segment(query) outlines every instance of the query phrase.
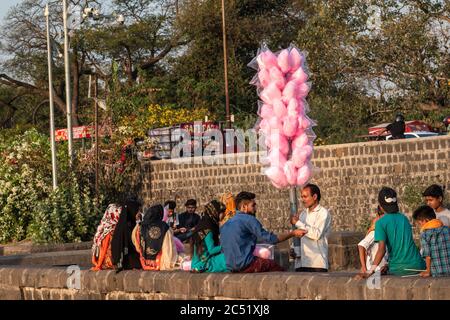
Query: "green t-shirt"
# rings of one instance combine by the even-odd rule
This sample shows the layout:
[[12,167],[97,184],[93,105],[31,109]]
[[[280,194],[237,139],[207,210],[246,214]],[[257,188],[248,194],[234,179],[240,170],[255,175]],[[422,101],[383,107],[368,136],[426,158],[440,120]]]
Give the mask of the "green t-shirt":
[[413,240],[412,228],[406,216],[401,213],[390,213],[385,215],[376,222],[375,229],[375,242],[384,241],[389,255],[389,273],[396,275],[405,275],[419,273],[412,271],[407,271],[404,269],[409,269],[424,270],[426,266],[424,261],[420,255],[419,251]]

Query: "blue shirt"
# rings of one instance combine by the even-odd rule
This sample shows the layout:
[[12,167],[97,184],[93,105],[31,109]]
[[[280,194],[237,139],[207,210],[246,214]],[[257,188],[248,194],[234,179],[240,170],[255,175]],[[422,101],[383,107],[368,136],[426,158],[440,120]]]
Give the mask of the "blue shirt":
[[225,256],[227,268],[232,271],[240,271],[246,268],[254,260],[253,252],[257,243],[263,243],[276,244],[278,241],[278,237],[274,234],[265,230],[255,216],[238,211],[237,210],[235,216],[228,220],[220,229],[220,240],[223,252]]
[[424,257],[431,257],[431,274],[433,277],[446,276],[450,276],[450,232],[448,227],[444,226],[443,227],[435,228],[426,230],[421,233],[421,245],[423,250],[422,255]]

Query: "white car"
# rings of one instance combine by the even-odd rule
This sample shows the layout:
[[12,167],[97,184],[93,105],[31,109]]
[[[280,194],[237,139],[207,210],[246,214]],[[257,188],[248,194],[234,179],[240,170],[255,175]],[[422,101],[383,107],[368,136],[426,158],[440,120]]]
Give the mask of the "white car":
[[[405,132],[404,134],[406,139],[411,138],[417,138],[432,137],[440,135],[441,134],[433,132],[425,131],[417,131],[415,132]],[[387,137],[386,135],[386,140],[390,140],[392,139],[392,135],[388,135]]]

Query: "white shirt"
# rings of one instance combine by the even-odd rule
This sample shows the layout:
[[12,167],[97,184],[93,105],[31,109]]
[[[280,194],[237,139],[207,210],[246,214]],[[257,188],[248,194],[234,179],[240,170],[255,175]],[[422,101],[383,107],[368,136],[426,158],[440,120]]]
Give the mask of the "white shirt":
[[308,209],[302,211],[298,221],[295,225],[298,229],[301,229],[309,231],[301,238],[300,249],[300,257],[295,260],[295,268],[303,267],[328,269],[328,236],[331,230],[331,225],[332,221],[331,216],[328,210],[320,205],[319,205],[311,211]]
[[[374,239],[375,231],[370,231],[366,236],[358,245],[364,247],[366,250],[367,257],[366,258],[366,270],[370,270],[373,264],[378,248],[378,243],[374,241]],[[387,264],[388,258],[388,253],[386,252],[382,260],[378,266],[376,270],[379,270]]]
[[445,226],[450,227],[450,210],[447,208],[440,212],[435,212],[437,219],[441,220]]

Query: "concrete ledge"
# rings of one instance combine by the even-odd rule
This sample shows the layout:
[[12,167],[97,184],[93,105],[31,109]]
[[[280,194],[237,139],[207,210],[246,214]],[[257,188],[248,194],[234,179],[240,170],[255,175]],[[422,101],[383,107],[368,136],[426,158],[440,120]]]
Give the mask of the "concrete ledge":
[[30,254],[20,255],[0,256],[0,266],[4,265],[31,266],[66,266],[75,264],[81,267],[87,268],[92,266],[91,259],[91,249],[87,250],[64,251],[54,252],[34,253]]
[[[35,245],[21,248],[20,250],[13,250],[12,247],[6,250],[7,255],[0,257],[0,265],[43,266],[65,266],[74,264],[83,268],[87,268],[91,267],[91,241],[77,244],[41,245]],[[355,270],[359,268],[359,263],[357,247],[357,243],[363,238],[364,234],[359,232],[332,232],[329,238],[329,257],[330,271]],[[275,261],[286,269],[293,271],[293,262],[289,259],[290,249],[289,242],[285,241],[275,246]],[[189,252],[189,245],[185,245],[186,252]]]
[[42,245],[26,243],[27,244],[12,244],[0,246],[0,256],[21,255],[36,253],[53,252],[65,251],[84,250],[89,250],[92,246],[92,241],[88,242],[72,243],[54,244],[50,244]]
[[16,267],[0,267],[0,299],[44,300],[49,299],[87,299],[106,300],[129,299],[258,299],[303,300],[389,300],[393,299],[416,300],[450,300],[450,278],[423,279],[415,277],[405,278],[388,276],[382,277],[379,289],[371,289],[364,280],[353,280],[354,274],[344,273],[317,274],[313,273],[290,273],[228,274],[193,274],[180,271],[168,272],[134,271],[125,271],[118,273],[114,271],[80,271],[80,290],[67,288],[67,275],[65,268],[26,268]]

